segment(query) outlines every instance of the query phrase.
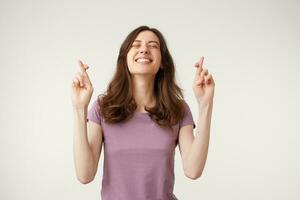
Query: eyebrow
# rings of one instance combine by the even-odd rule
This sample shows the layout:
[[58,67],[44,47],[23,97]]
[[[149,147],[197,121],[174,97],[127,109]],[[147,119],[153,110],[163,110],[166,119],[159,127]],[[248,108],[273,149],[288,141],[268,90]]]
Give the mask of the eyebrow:
[[[155,43],[159,45],[160,45],[159,42],[155,41],[148,41],[148,43]],[[134,40],[134,42],[143,42],[140,40]]]

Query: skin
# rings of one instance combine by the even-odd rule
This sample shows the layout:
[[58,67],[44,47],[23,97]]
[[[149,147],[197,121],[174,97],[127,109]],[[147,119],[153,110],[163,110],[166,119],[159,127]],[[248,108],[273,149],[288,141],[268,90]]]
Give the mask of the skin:
[[[159,45],[159,40],[157,36],[153,32],[149,31],[143,31],[139,33],[127,55],[127,65],[132,77],[133,87],[133,96],[137,103],[137,112],[145,112],[144,106],[150,106],[155,103],[154,101],[153,94],[154,80],[155,76],[158,71],[161,64],[161,54]],[[148,58],[152,60],[150,63],[140,63],[136,62],[136,59],[141,57]]]
[[[87,72],[88,65],[79,60],[79,65],[80,71],[76,73],[73,79],[71,89],[71,96],[74,114],[74,143],[73,147],[74,153],[74,161],[77,178],[81,183],[86,184],[92,181],[96,175],[99,159],[101,153],[103,138],[103,134],[101,126],[93,122],[86,122],[87,110],[93,91],[93,87]],[[213,77],[203,65],[204,57],[201,57],[199,61],[195,64],[196,69],[193,84],[193,90],[198,106],[198,119],[196,123],[196,130],[194,134],[192,125],[183,126],[179,131],[179,148],[181,156],[184,173],[187,177],[194,180],[200,177],[204,169],[208,152],[211,118],[212,114],[214,90],[215,84]],[[128,53],[127,58],[128,68],[131,74],[134,87],[134,97],[138,105],[137,112],[144,112],[144,105],[152,106],[154,102],[153,93],[153,85],[155,75],[159,69],[161,62],[161,54],[159,49],[154,44],[159,45],[159,41],[155,34],[150,31],[143,31],[138,35],[134,44]],[[134,60],[139,57],[147,57],[153,60],[151,63],[138,63]]]
[[208,151],[210,132],[211,119],[212,115],[214,93],[215,83],[213,78],[206,68],[203,68],[204,57],[201,57],[199,61],[195,64],[196,70],[194,79],[193,84],[193,89],[196,100],[198,104],[198,119],[196,123],[196,127],[195,134],[193,132],[193,125],[187,125],[182,127],[179,132],[179,147],[181,155],[184,172],[186,176],[194,180],[199,178],[202,174],[206,162]]

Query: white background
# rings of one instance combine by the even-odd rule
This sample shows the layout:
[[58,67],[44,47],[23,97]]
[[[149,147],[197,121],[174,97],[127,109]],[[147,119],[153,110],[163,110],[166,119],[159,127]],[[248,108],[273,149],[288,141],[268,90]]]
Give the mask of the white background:
[[76,59],[80,58],[91,66],[88,71],[94,86],[93,100],[104,91],[113,74],[120,45],[130,31],[142,24],[157,28],[164,34],[176,65],[176,76],[179,84],[184,90],[185,97],[192,111],[194,120],[198,118],[197,107],[192,88],[192,83],[195,71],[194,64],[201,55],[205,56],[204,65],[214,77],[216,84],[208,159],[202,176],[197,180],[193,181],[184,176],[178,147],[176,151],[174,192],[180,200],[196,200],[200,199],[213,200],[246,200],[261,199],[265,200],[300,199],[300,162],[299,158],[300,148],[299,126],[300,98],[300,60],[300,30],[299,1],[186,1],[109,1],[36,1],[28,1],[0,0],[0,89],[1,93],[0,116],[0,199],[7,200],[21,199],[25,200],[82,199],[100,199],[102,173],[103,153],[101,156],[97,176],[91,184],[83,185],[77,181],[73,161],[73,115],[70,96],[72,78],[79,69]]

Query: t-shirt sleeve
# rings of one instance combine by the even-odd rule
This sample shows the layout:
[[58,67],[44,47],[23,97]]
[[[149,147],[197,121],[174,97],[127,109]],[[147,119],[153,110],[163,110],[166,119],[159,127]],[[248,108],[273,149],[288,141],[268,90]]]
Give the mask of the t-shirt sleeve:
[[179,125],[179,129],[184,126],[187,125],[193,125],[193,130],[196,126],[194,122],[192,114],[188,104],[184,101],[184,103],[185,111],[184,116],[180,121]]
[[92,104],[88,111],[87,117],[87,121],[91,121],[96,123],[100,125],[102,125],[102,117],[100,111],[100,107],[98,103],[98,102],[97,98]]

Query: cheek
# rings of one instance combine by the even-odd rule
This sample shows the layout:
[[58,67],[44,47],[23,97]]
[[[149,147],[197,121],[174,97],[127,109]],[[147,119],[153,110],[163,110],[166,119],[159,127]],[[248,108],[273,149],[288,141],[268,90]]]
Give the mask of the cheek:
[[128,53],[126,58],[128,67],[130,63],[133,63],[133,58],[131,54],[129,53]]
[[157,56],[157,64],[160,65],[161,65],[162,59],[161,60],[161,55],[159,53]]

